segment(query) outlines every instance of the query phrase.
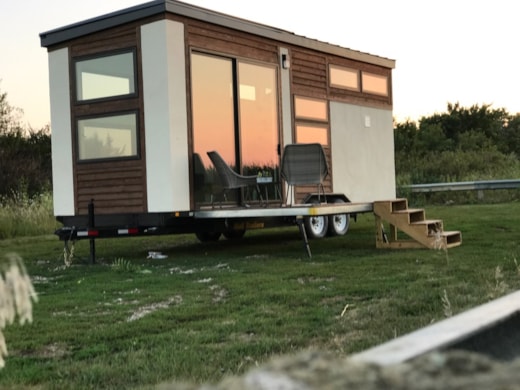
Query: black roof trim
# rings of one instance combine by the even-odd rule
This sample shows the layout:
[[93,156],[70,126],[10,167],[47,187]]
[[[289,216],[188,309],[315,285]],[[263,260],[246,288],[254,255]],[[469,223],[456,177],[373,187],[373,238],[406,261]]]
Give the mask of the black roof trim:
[[109,28],[113,27],[165,12],[166,10],[165,0],[156,0],[151,2],[117,11],[52,30],[44,32],[39,34],[42,47],[48,47],[65,42],[69,40],[93,33]]
[[40,33],[41,47],[48,47],[109,28],[167,12],[250,33],[282,42],[369,63],[391,68],[395,68],[395,60],[385,58],[370,54],[341,47],[336,45],[297,35],[287,31],[225,14],[174,0],[157,0],[83,21],[60,28]]

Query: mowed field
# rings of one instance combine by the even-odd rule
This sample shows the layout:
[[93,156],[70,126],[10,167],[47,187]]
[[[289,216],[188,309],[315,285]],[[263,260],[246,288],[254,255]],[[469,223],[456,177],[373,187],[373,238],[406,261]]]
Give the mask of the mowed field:
[[[307,258],[297,227],[251,231],[242,239],[200,244],[193,235],[98,240],[97,245],[97,263],[89,263],[89,241],[75,243],[72,264],[65,267],[62,243],[53,235],[0,240],[0,256],[13,252],[22,257],[40,300],[33,307],[33,323],[22,326],[15,324],[5,327],[4,334],[9,354],[0,373],[0,388],[69,389],[93,389],[152,388],[155,384],[172,381],[215,382],[228,375],[239,374],[278,355],[309,349],[325,350],[343,356],[365,349],[516,290],[520,289],[520,202],[484,205],[425,206],[427,218],[442,218],[446,230],[461,230],[463,245],[446,251],[423,249],[391,250],[376,249],[374,219],[372,214],[361,214],[345,236],[310,241],[313,257]],[[159,251],[168,257],[160,259],[147,259],[149,251]]]

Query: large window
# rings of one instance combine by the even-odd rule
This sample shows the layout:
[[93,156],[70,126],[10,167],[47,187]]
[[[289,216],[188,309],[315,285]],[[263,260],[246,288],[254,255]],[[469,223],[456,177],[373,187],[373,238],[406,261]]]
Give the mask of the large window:
[[137,112],[100,117],[79,119],[77,128],[78,158],[80,161],[100,159],[125,158],[138,157],[138,149]]
[[133,95],[136,93],[135,60],[135,53],[134,50],[120,53],[79,60],[75,62],[76,86],[76,98],[79,102],[83,101],[116,97],[120,97],[126,95]]
[[296,124],[295,128],[296,134],[296,143],[319,143],[323,145],[328,145],[328,106],[326,100],[317,99],[295,96],[294,101]]

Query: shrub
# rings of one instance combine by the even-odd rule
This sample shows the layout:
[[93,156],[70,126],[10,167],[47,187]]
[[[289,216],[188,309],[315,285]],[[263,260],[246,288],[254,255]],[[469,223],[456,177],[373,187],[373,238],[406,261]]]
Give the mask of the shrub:
[[52,194],[48,192],[31,197],[26,193],[18,192],[9,197],[6,196],[0,197],[0,239],[10,238],[22,236],[28,236],[46,234],[50,234],[57,228],[58,224],[53,215],[53,209]]

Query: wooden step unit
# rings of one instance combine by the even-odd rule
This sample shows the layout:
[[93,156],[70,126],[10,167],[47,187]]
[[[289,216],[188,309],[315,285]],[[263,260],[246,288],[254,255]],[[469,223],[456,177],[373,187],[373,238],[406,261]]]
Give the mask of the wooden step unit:
[[[462,241],[461,231],[444,231],[443,221],[435,219],[426,219],[425,213],[424,209],[408,208],[408,201],[404,198],[399,199],[379,201],[374,202],[373,209],[375,215],[376,229],[376,248],[417,248],[446,249],[461,245]],[[406,234],[407,238],[403,239],[398,236],[398,230]],[[383,229],[386,222],[389,226],[389,231],[388,233]]]

